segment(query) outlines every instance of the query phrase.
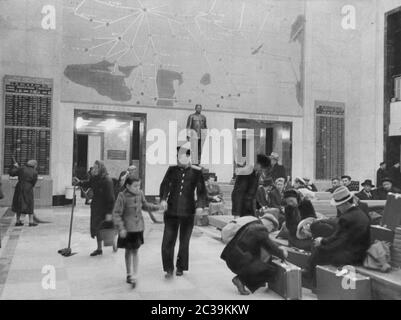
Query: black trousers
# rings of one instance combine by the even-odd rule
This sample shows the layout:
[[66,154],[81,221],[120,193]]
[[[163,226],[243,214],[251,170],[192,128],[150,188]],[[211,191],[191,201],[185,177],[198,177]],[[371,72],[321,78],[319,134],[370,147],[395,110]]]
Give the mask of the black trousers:
[[172,271],[174,270],[174,251],[177,238],[179,230],[179,249],[176,264],[176,268],[183,271],[188,270],[189,250],[189,244],[194,224],[194,214],[186,217],[173,217],[164,215],[164,231],[162,245],[162,256],[163,268],[165,272]]

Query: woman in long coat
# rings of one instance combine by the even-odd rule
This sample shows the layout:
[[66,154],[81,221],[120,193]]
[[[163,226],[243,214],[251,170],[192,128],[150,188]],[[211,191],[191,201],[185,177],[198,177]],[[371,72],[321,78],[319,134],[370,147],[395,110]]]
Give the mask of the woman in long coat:
[[19,167],[17,163],[9,170],[9,176],[18,176],[18,182],[16,186],[13,198],[12,205],[12,211],[16,212],[16,226],[21,226],[24,224],[21,220],[21,214],[27,214],[29,217],[29,226],[38,226],[34,221],[34,188],[38,178],[38,174],[36,170],[37,166],[37,160],[29,160],[25,166]]
[[91,237],[97,239],[97,249],[90,254],[92,256],[102,255],[102,242],[97,235],[103,221],[108,220],[112,221],[112,213],[115,199],[113,183],[107,172],[105,165],[102,161],[95,161],[91,173],[89,180],[81,181],[74,177],[74,184],[86,188],[90,187],[93,191],[93,198],[90,206],[91,210],[90,217],[90,227]]

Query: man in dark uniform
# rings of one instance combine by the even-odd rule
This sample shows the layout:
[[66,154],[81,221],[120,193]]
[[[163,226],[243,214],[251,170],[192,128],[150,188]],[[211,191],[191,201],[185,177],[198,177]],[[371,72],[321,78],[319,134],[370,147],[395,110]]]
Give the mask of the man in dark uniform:
[[205,116],[201,114],[202,109],[202,105],[198,104],[195,107],[196,112],[190,115],[187,120],[187,141],[191,142],[191,150],[198,150],[192,156],[193,164],[200,164],[201,158],[202,149],[205,138],[205,129],[207,129],[206,118]]
[[308,268],[303,274],[310,279],[315,279],[315,271],[316,265],[325,265],[330,264],[337,266],[358,264],[362,263],[366,255],[366,252],[370,245],[370,217],[358,207],[354,202],[353,194],[349,191],[347,187],[343,186],[336,189],[333,194],[332,205],[335,205],[340,212],[336,231],[329,237],[315,239],[315,246],[312,250]]
[[[165,210],[164,219],[165,224],[162,245],[162,254],[163,268],[166,273],[166,277],[169,278],[173,276],[174,266],[174,249],[178,233],[178,228],[180,233],[179,237],[180,241],[176,264],[176,276],[182,276],[184,271],[188,270],[189,248],[189,243],[194,223],[194,217],[195,213],[201,213],[206,203],[207,193],[201,168],[190,164],[190,150],[180,147],[177,150],[177,161],[178,165],[169,167],[161,184],[160,191],[161,206]],[[196,189],[197,199],[196,204],[194,193]]]

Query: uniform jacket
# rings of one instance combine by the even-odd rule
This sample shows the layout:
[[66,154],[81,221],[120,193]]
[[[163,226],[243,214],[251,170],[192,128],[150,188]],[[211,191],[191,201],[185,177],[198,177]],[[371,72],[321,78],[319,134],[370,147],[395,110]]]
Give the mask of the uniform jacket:
[[237,175],[231,197],[232,199],[232,214],[238,216],[251,215],[255,215],[256,205],[256,194],[258,187],[259,176],[254,169],[251,174],[247,175]]
[[139,232],[144,231],[144,221],[142,213],[142,209],[150,211],[155,211],[159,209],[159,206],[147,202],[144,195],[142,191],[134,194],[127,189],[119,193],[114,207],[113,214],[113,219],[116,226],[118,227],[119,231],[124,230],[128,232]]
[[115,199],[114,194],[114,188],[112,179],[107,175],[103,177],[91,176],[89,180],[82,181],[78,184],[82,187],[87,188],[92,188],[93,192],[92,202],[90,206],[91,210],[90,227],[92,237],[96,236],[98,231],[101,224],[105,219],[106,214],[112,214]]
[[[202,172],[200,167],[194,166],[184,167],[176,165],[169,167],[160,186],[160,198],[162,201],[166,200],[168,205],[166,213],[169,216],[189,216],[195,214],[195,208],[204,208],[206,205],[207,193]],[[195,204],[195,197],[194,195],[196,189],[197,200]]]
[[12,167],[9,171],[9,176],[18,176],[18,182],[16,186],[13,198],[12,205],[12,211],[17,213],[34,214],[34,187],[36,184],[38,177],[37,171],[33,167],[27,166],[22,167]]
[[329,253],[329,252],[343,254],[346,256],[353,256],[356,262],[363,259],[370,244],[370,220],[369,216],[356,206],[355,206],[339,216],[336,231],[331,236],[322,239],[319,250]]
[[272,165],[271,172],[271,176],[273,180],[273,181],[277,181],[275,180],[281,177],[282,178],[287,179],[286,172],[284,166],[277,163],[273,167]]

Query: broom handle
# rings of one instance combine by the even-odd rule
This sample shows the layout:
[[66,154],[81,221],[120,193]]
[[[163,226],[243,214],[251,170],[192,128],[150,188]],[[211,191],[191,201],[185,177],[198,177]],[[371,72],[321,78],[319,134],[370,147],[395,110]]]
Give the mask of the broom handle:
[[73,218],[75,203],[75,185],[73,191],[73,196],[71,212],[70,224],[69,235],[68,248],[70,248],[71,242],[72,228],[73,222]]

